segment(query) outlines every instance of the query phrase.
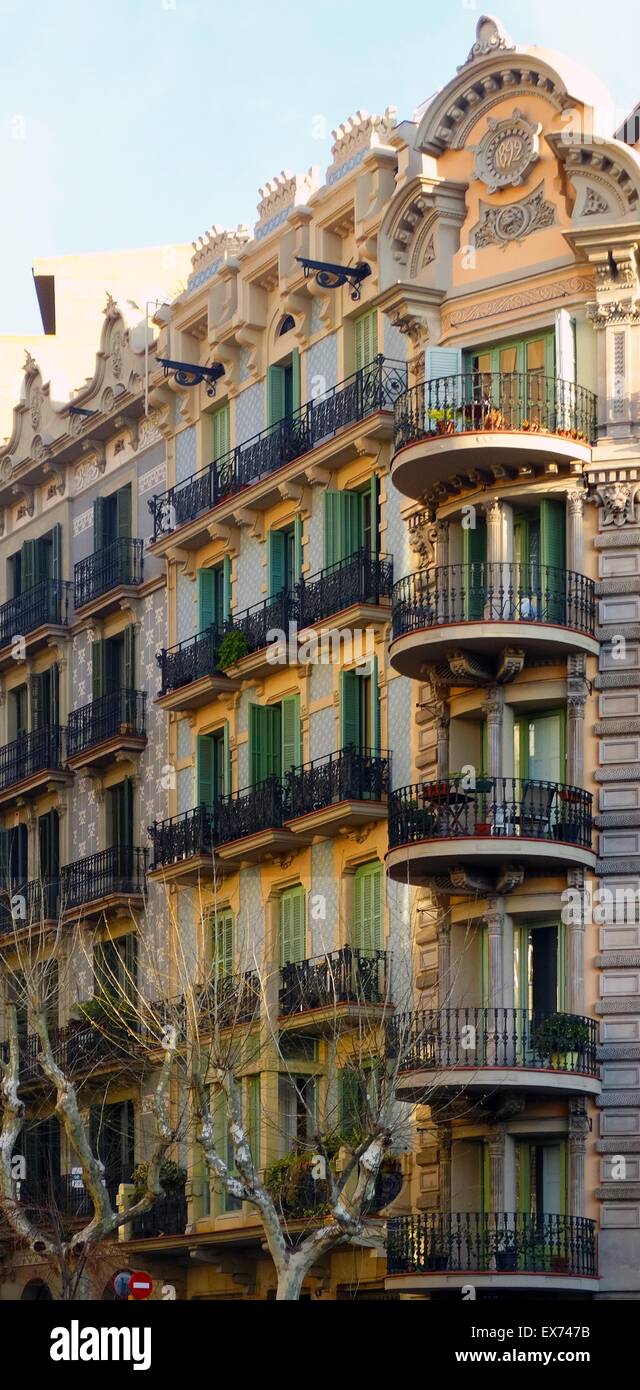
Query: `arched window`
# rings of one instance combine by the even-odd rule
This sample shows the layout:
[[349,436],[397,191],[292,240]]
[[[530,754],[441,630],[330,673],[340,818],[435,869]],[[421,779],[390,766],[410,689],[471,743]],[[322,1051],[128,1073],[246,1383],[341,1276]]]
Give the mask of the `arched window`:
[[295,328],[295,319],[289,315],[283,319],[278,331],[278,337],[281,337],[288,333]]
[[41,1280],[34,1279],[25,1285],[21,1297],[21,1301],[52,1301],[52,1294],[48,1286]]

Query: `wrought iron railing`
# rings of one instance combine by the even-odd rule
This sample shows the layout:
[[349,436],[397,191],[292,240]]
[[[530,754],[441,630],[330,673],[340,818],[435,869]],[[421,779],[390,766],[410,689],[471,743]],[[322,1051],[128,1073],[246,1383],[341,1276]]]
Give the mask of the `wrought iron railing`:
[[595,582],[580,574],[548,566],[496,562],[441,567],[412,574],[396,584],[393,593],[393,637],[398,638],[417,631],[435,630],[441,626],[471,622],[523,622],[561,626],[595,636],[596,622]]
[[520,432],[533,435],[552,434],[590,445],[597,440],[597,399],[594,393],[576,384],[536,373],[473,372],[443,377],[411,387],[398,397],[394,409],[394,445],[396,450],[420,440],[464,433],[505,432]]
[[142,848],[120,845],[96,853],[63,867],[61,874],[61,888],[62,906],[64,910],[80,909],[85,905],[116,895],[137,896],[145,893],[147,850]]
[[212,853],[215,843],[215,818],[212,810],[203,804],[191,810],[154,824],[147,829],[153,843],[153,855],[152,870],[157,870],[182,861]]
[[369,604],[375,606],[391,597],[393,582],[393,560],[386,556],[375,556],[365,549],[360,549],[350,557],[302,581],[297,587],[299,606],[298,620],[301,627],[306,628],[329,616],[340,612],[356,604]]
[[559,842],[590,850],[592,845],[592,795],[584,790],[554,783],[510,778],[487,778],[478,776],[474,784],[462,777],[411,786],[391,793],[389,801],[389,828],[390,846],[397,847],[421,841],[492,838],[521,838]]
[[598,1029],[596,1021],[585,1017],[556,1012],[498,1008],[462,1008],[424,1010],[396,1016],[389,1022],[387,1032],[389,1054],[396,1058],[399,1071],[438,1071],[450,1069],[520,1068],[598,1077],[597,1051]]
[[[133,1013],[119,1025],[116,1017],[118,1005],[115,1001],[113,1019],[106,1016],[102,1025],[90,1022],[73,1022],[64,1027],[49,1030],[53,1058],[67,1075],[86,1073],[101,1065],[116,1062],[132,1063],[136,1047],[132,1034],[139,1031],[137,1021]],[[43,1047],[37,1034],[29,1034],[19,1039],[19,1073],[21,1084],[37,1081],[46,1084],[46,1077],[39,1060]],[[4,1043],[1,1048],[5,1064],[9,1058],[9,1043]]]
[[68,581],[42,580],[23,593],[9,600],[0,606],[0,649],[12,642],[20,635],[25,636],[44,626],[67,626],[69,621],[69,596],[72,585]]
[[361,750],[352,745],[345,749],[291,770],[286,774],[286,819],[293,819],[349,800],[382,802],[388,795],[390,784],[390,758],[388,753]]
[[70,759],[94,746],[118,736],[144,737],[146,732],[145,718],[146,712],[146,693],[132,690],[120,690],[103,696],[89,704],[70,713],[68,723],[67,752]]
[[49,770],[59,770],[63,768],[66,729],[56,725],[49,725],[27,734],[23,734],[16,740],[0,750],[0,791],[24,781],[41,772]]
[[142,539],[120,537],[105,547],[75,564],[74,569],[74,601],[76,610],[120,586],[138,586],[143,582],[144,562]]
[[260,981],[257,972],[249,971],[239,975],[223,975],[211,980],[198,996],[197,1001],[198,1026],[201,1031],[210,1033],[244,1023],[249,1023],[259,1016],[261,1001]]
[[56,1215],[73,1220],[87,1220],[93,1212],[92,1201],[84,1186],[82,1176],[74,1174],[48,1174],[35,1181],[24,1180],[16,1184],[16,1194],[21,1206],[46,1219],[50,1217],[54,1219]]
[[348,946],[312,959],[286,964],[281,968],[280,987],[280,1015],[286,1017],[315,1010],[347,1004],[364,1005],[383,1005],[388,1002],[388,978],[389,956],[385,951],[367,951]]
[[450,1214],[429,1213],[391,1219],[387,1225],[388,1274],[395,1275],[443,1272],[553,1274],[563,1274],[579,1277],[597,1277],[597,1248],[595,1223],[585,1218],[542,1214],[466,1213]]
[[271,644],[275,651],[280,638],[269,634],[284,634],[288,640],[290,623],[299,622],[299,602],[297,594],[283,590],[278,594],[236,615],[225,624],[225,634],[237,633],[244,639],[242,655],[252,654],[264,650]]
[[205,677],[220,673],[218,665],[218,652],[224,633],[219,632],[214,628],[210,628],[196,636],[180,643],[171,649],[164,649],[156,656],[161,672],[161,692],[162,696],[196,682]]
[[306,453],[344,428],[380,411],[391,411],[400,394],[406,390],[407,369],[405,364],[378,356],[372,363],[318,397],[304,404],[298,411],[235,447],[204,469],[148,502],[154,521],[153,541],[170,533]]
[[60,887],[58,878],[42,879],[22,883],[18,882],[1,883],[0,888],[0,933],[4,934],[16,932],[30,927],[37,928],[41,922],[57,920],[58,912]]
[[215,843],[221,845],[239,840],[266,830],[283,828],[287,807],[285,787],[281,779],[274,776],[257,785],[222,798],[215,805]]
[[148,1211],[134,1218],[131,1224],[131,1238],[135,1240],[175,1236],[184,1234],[188,1223],[188,1203],[185,1191],[178,1193],[168,1194],[156,1199]]

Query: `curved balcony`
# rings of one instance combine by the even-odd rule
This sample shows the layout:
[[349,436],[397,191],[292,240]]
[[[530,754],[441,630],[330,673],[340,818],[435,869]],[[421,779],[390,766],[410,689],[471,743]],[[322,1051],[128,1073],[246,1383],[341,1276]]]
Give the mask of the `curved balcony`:
[[394,484],[403,495],[420,500],[433,485],[470,470],[491,484],[496,476],[504,476],[503,468],[540,467],[559,461],[589,463],[597,434],[597,405],[594,393],[572,383],[531,373],[474,373],[443,377],[414,386],[397,399],[394,409],[394,458],[391,471]]
[[595,583],[581,574],[547,566],[525,566],[515,563],[480,563],[466,565],[458,564],[415,573],[401,580],[394,588],[390,664],[401,674],[417,680],[424,665],[445,663],[449,654],[462,649],[482,659],[515,644],[531,656],[566,658],[568,651],[577,650],[597,656]]
[[397,1074],[396,1090],[400,1100],[432,1104],[439,1093],[445,1100],[460,1092],[480,1094],[502,1087],[530,1092],[575,1096],[599,1094],[601,1088],[597,1060],[597,1024],[593,1019],[569,1014],[501,1008],[466,1008],[418,1011],[396,1017],[388,1024],[387,1039],[389,1055],[394,1057]]
[[471,864],[474,871],[495,868],[509,860],[531,871],[557,871],[568,864],[595,868],[595,857],[592,851],[592,797],[587,791],[550,782],[504,778],[479,778],[471,785],[468,778],[459,777],[432,783],[423,783],[392,792],[389,804],[389,874],[396,881],[420,884],[434,877]]
[[387,1238],[388,1260],[387,1288],[399,1290],[460,1289],[461,1276],[472,1275],[474,1287],[487,1288],[505,1286],[514,1290],[540,1288],[552,1292],[577,1291],[596,1292],[598,1278],[596,1224],[584,1218],[547,1214],[463,1213],[429,1214],[393,1218],[389,1221]]

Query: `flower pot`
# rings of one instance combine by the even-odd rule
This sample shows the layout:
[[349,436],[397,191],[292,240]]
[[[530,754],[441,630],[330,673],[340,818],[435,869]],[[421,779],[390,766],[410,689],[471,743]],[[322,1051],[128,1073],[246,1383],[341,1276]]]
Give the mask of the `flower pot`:
[[506,1251],[498,1252],[496,1256],[496,1269],[505,1272],[515,1272],[517,1267],[516,1254],[515,1250],[511,1251]]
[[477,837],[490,837],[492,832],[492,827],[491,823],[481,822],[477,822],[475,833]]

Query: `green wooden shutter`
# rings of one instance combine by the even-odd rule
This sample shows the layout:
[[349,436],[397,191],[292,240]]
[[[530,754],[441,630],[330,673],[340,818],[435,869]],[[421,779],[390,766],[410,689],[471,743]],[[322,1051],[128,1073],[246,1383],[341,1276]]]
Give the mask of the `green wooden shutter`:
[[131,691],[136,688],[136,683],[135,666],[136,662],[135,641],[135,628],[132,624],[124,630],[123,657],[123,688]]
[[203,632],[210,627],[216,625],[216,572],[211,568],[205,568],[198,571],[198,613],[199,631]]
[[217,765],[215,739],[208,735],[198,735],[196,743],[196,776],[197,792],[196,799],[197,805],[203,804],[209,807],[213,806],[216,800],[217,786]]
[[105,641],[101,639],[92,643],[92,691],[94,700],[100,699],[105,692],[105,672],[106,668],[105,655]]
[[341,559],[345,560],[349,558],[362,548],[362,499],[360,494],[356,492],[346,491],[341,494],[342,498],[342,514]]
[[377,862],[361,866],[357,871],[355,877],[355,948],[368,952],[382,950],[384,945],[383,900],[383,866]]
[[130,538],[132,534],[132,498],[131,485],[129,484],[116,492],[116,538]]
[[540,518],[541,524],[541,557],[542,571],[541,582],[543,601],[549,621],[561,623],[565,620],[566,606],[566,583],[564,575],[566,568],[566,513],[564,501],[546,499],[541,502]]
[[487,548],[486,520],[476,511],[476,526],[463,529],[463,550],[465,570],[464,578],[465,602],[465,616],[467,620],[480,620],[484,616],[486,581],[485,573]]
[[281,703],[281,719],[282,741],[281,770],[284,775],[292,766],[298,768],[302,763],[301,742],[300,696],[296,695],[284,698]]
[[50,722],[53,726],[57,726],[59,721],[59,667],[55,663],[49,670],[48,674],[49,688],[49,718]]
[[222,749],[223,759],[222,780],[223,796],[230,796],[232,791],[232,765],[230,739],[230,730],[229,723],[225,722],[223,728]]
[[350,744],[360,749],[361,743],[360,694],[360,679],[355,671],[342,671],[340,675],[340,727],[341,749],[346,749]]
[[363,1111],[363,1101],[361,1079],[358,1074],[348,1067],[338,1070],[338,1130],[344,1136],[348,1136],[362,1127]]
[[565,1011],[568,1004],[568,945],[566,924],[560,921],[557,930],[557,997],[556,1005],[559,1011]]
[[101,497],[95,499],[93,507],[94,545],[94,551],[97,552],[104,548],[106,535],[105,514],[105,499]]
[[225,555],[223,561],[223,621],[226,622],[230,620],[231,614],[232,583],[232,563],[230,555]]
[[371,701],[371,739],[372,743],[371,752],[377,756],[380,751],[380,706],[378,676],[378,657],[373,657],[371,661],[370,695]]
[[26,540],[22,547],[21,558],[21,592],[25,592],[32,588],[36,584],[37,580],[36,563],[37,565],[36,550],[37,541],[31,540]]
[[281,367],[273,366],[268,369],[268,423],[271,427],[284,418],[286,412],[285,397],[285,370]]
[[265,735],[264,707],[254,704],[250,704],[249,709],[249,778],[251,786],[256,786],[264,779],[263,770],[263,750]]
[[267,706],[249,705],[249,752],[251,785],[258,785],[272,776],[280,776],[282,769],[281,758],[282,754],[281,741],[281,713],[280,706]]
[[292,353],[291,371],[292,395],[292,413],[296,413],[301,408],[301,359],[299,350],[295,348]]
[[378,354],[377,335],[377,309],[372,309],[359,316],[354,322],[354,366],[357,371],[370,365]]
[[343,559],[341,551],[342,519],[342,493],[337,491],[326,491],[323,498],[324,522],[324,567],[329,568]]
[[62,525],[58,523],[52,528],[51,535],[51,578],[56,581],[62,580]]
[[122,838],[121,842],[124,846],[129,847],[133,845],[133,784],[130,778],[127,778],[122,785]]
[[233,915],[230,909],[214,914],[212,925],[213,931],[212,954],[213,973],[216,978],[225,978],[233,974],[234,968],[234,924]]
[[302,517],[297,513],[294,520],[294,538],[295,570],[294,581],[297,585],[302,576],[303,558],[303,526]]
[[252,1075],[245,1078],[247,1112],[246,1119],[246,1132],[251,1152],[254,1169],[258,1170],[260,1163],[261,1090],[261,1080],[260,1075]]
[[[371,526],[370,550],[373,557],[377,559],[379,547],[379,493],[378,478],[375,474],[370,478],[369,487]],[[364,534],[362,534],[360,545],[363,546],[364,542]],[[361,531],[364,532],[364,528],[361,521]]]
[[269,594],[272,599],[282,592],[286,583],[286,534],[281,531],[270,531],[268,537]]
[[281,966],[302,961],[306,958],[305,923],[305,891],[301,886],[283,891],[280,901],[279,957]]
[[212,457],[214,461],[222,458],[230,451],[230,415],[229,404],[225,403],[214,411],[211,418]]
[[0,886],[4,889],[9,888],[10,872],[11,836],[13,831],[0,828]]

